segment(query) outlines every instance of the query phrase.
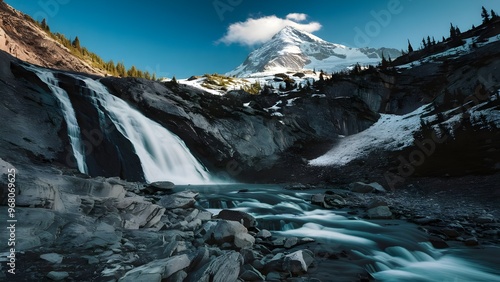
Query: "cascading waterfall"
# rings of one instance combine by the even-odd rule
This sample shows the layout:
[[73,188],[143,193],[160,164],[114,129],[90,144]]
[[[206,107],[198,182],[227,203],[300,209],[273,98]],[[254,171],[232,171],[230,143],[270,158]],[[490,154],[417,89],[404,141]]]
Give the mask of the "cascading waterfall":
[[26,67],[33,71],[51,90],[55,95],[60,105],[67,125],[67,129],[73,153],[77,163],[78,168],[81,173],[87,174],[88,172],[87,166],[85,160],[85,150],[81,141],[80,128],[77,121],[75,112],[70,100],[68,94],[64,89],[60,88],[57,80],[52,72],[47,70],[30,67]]
[[[183,141],[178,137],[157,123],[144,116],[138,111],[132,108],[124,101],[110,94],[106,87],[98,81],[85,77],[77,77],[84,82],[93,95],[92,99],[96,108],[100,113],[101,119],[106,113],[116,127],[119,132],[131,142],[137,155],[140,159],[146,181],[151,182],[165,180],[171,181],[177,184],[206,184],[211,182],[209,173],[206,170],[191,153]],[[102,112],[103,108],[107,113]]]

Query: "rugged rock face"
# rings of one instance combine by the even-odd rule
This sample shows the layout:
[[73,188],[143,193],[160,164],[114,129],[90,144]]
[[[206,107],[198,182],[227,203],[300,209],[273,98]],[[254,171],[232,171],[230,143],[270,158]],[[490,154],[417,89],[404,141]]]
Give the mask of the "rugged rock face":
[[0,4],[0,17],[3,21],[0,21],[0,49],[9,53],[21,60],[45,67],[61,69],[62,70],[73,71],[104,75],[103,72],[94,68],[85,62],[71,54],[69,50],[51,38],[39,27],[35,23],[31,21],[23,14],[1,1]]

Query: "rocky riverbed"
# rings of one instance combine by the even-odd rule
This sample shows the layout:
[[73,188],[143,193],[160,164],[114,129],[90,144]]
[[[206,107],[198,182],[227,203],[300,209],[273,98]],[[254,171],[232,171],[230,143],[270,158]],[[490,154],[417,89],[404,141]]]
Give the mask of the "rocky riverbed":
[[[16,275],[14,281],[277,281],[331,281],[331,275],[336,275],[336,281],[370,281],[383,278],[386,272],[377,268],[382,263],[393,269],[406,269],[407,265],[394,265],[387,261],[377,261],[376,252],[401,256],[390,252],[403,249],[410,253],[419,252],[428,253],[438,266],[449,254],[437,250],[449,250],[452,254],[458,250],[471,254],[479,250],[482,255],[499,253],[499,235],[498,210],[496,206],[483,205],[462,193],[458,196],[439,197],[444,191],[425,190],[412,184],[405,190],[388,192],[379,184],[357,182],[352,184],[326,187],[308,187],[304,185],[249,185],[175,186],[168,182],[150,184],[126,182],[117,178],[91,178],[59,172],[46,168],[32,169],[19,166],[18,182],[23,188],[17,199],[16,219],[20,220],[16,230],[17,234]],[[486,267],[493,264],[491,257],[481,261],[486,270],[471,278],[499,277]],[[455,269],[469,266],[461,260],[456,262]],[[419,184],[424,186],[432,182],[428,178]],[[6,207],[2,207],[0,213],[7,214]],[[452,271],[447,277],[458,275]],[[444,275],[442,270],[433,275]],[[426,242],[433,245],[421,247]],[[2,261],[3,271],[7,265]],[[2,160],[3,166],[10,165]]]

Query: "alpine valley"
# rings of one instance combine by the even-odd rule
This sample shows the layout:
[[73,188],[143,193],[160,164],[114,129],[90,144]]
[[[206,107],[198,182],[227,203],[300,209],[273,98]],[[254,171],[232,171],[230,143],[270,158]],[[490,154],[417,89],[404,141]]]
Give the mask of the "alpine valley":
[[0,215],[0,281],[369,281],[500,281],[499,261],[500,249],[500,128],[500,19],[496,16],[465,32],[453,32],[449,38],[412,50],[353,48],[324,41],[312,34],[287,26],[250,54],[242,64],[226,74],[204,74],[182,79],[153,78],[135,69],[124,75],[92,53],[0,0]]

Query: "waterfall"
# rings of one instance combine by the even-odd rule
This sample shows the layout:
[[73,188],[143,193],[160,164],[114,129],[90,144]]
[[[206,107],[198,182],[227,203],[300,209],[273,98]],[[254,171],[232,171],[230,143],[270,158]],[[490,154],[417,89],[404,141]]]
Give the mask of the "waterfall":
[[112,95],[103,84],[90,78],[79,76],[78,78],[85,82],[87,88],[91,91],[94,105],[102,117],[104,110],[116,127],[119,132],[131,142],[137,155],[140,159],[146,181],[151,182],[165,180],[171,181],[177,184],[205,184],[210,183],[210,175],[206,170],[191,153],[183,141],[159,124],[146,117],[136,110],[132,108],[124,101],[119,98]]
[[88,172],[87,166],[85,162],[85,150],[81,140],[80,129],[77,121],[75,112],[70,100],[68,94],[64,89],[60,88],[58,82],[53,73],[49,71],[32,67],[26,67],[33,71],[51,90],[57,98],[67,125],[67,129],[73,153],[77,163],[78,168],[81,173],[87,174]]

